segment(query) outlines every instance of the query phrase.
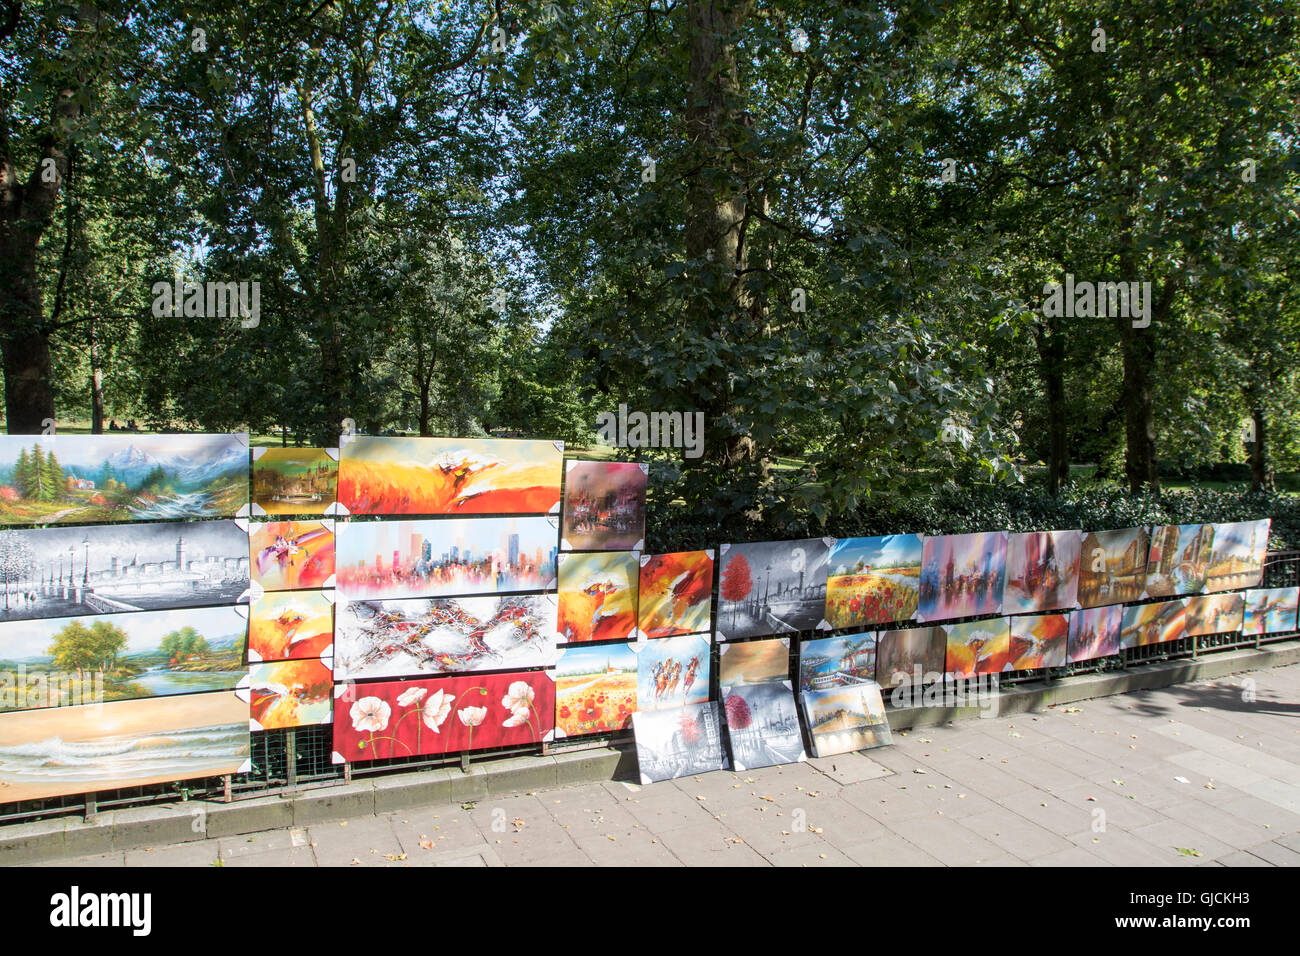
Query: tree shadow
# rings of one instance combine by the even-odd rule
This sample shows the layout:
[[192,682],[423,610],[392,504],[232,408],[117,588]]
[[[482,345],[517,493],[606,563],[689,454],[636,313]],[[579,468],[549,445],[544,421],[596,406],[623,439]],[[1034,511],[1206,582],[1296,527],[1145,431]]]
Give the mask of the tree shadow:
[[[1173,716],[1178,708],[1200,708],[1237,713],[1300,717],[1300,704],[1285,699],[1277,693],[1245,682],[1254,679],[1247,675],[1219,678],[1209,684],[1179,684],[1158,688],[1151,688],[1131,696],[1132,710],[1147,716]],[[1158,693],[1162,696],[1159,700],[1153,698]],[[1171,696],[1175,698],[1172,702],[1167,699]]]

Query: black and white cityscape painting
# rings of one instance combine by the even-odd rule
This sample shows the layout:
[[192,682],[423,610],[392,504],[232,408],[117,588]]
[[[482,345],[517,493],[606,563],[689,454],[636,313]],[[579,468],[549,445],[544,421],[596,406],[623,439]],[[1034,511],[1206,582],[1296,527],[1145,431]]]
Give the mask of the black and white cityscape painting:
[[728,686],[722,690],[723,703],[734,770],[738,771],[797,762],[806,759],[796,702],[791,682]]
[[791,541],[722,545],[720,551],[720,577],[717,625],[720,640],[729,640],[775,634],[783,634],[816,629],[825,617],[830,541],[814,538]]
[[202,521],[0,530],[0,621],[10,621],[229,604],[248,599],[250,558],[248,534],[234,520]]
[[640,776],[642,784],[726,769],[728,764],[723,745],[720,718],[717,701],[707,701],[678,708],[656,711],[636,711],[632,719]]

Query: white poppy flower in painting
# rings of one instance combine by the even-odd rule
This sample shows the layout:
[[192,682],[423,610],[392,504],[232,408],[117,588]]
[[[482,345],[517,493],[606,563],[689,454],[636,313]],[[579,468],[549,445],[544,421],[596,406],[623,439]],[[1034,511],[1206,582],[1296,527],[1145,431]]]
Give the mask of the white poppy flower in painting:
[[369,696],[356,701],[350,708],[350,715],[354,730],[361,732],[380,732],[387,728],[392,709],[389,704],[377,697]]
[[443,690],[438,690],[433,693],[424,704],[422,719],[425,725],[435,732],[440,732],[440,727],[449,714],[454,698]]
[[405,691],[396,699],[399,706],[405,707],[418,702],[428,693],[427,689],[423,688],[413,687]]
[[527,707],[535,699],[535,691],[526,681],[514,681],[510,685],[505,696],[501,700],[502,705],[506,710],[514,711],[521,707]]
[[512,709],[511,716],[503,722],[502,727],[511,728],[523,725],[528,721],[529,715],[529,708],[527,704],[521,704]]
[[481,724],[485,718],[487,713],[487,707],[467,707],[459,710],[458,715],[459,720],[467,727],[475,727]]

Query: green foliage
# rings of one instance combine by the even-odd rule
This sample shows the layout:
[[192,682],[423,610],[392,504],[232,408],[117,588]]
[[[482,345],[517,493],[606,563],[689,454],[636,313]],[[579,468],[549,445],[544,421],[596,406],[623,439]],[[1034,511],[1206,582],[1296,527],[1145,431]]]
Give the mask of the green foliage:
[[192,656],[201,656],[210,652],[210,647],[206,639],[193,626],[185,626],[177,630],[169,633],[163,637],[160,646],[161,652],[170,659],[177,660],[184,660]]
[[103,672],[112,669],[127,644],[127,635],[121,628],[108,621],[98,620],[87,627],[79,621],[72,621],[55,633],[49,651],[57,667],[67,670],[80,672],[90,670]]

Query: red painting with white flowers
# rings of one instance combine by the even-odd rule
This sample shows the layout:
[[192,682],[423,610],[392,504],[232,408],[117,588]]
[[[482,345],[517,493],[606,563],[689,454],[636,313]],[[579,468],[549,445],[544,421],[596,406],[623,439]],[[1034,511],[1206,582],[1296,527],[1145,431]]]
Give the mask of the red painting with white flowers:
[[555,684],[544,670],[486,675],[469,675],[430,679],[337,685],[334,706],[334,761],[347,763],[525,745],[540,742],[553,731],[555,720]]

